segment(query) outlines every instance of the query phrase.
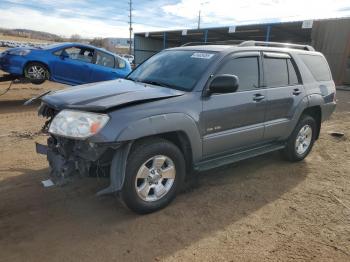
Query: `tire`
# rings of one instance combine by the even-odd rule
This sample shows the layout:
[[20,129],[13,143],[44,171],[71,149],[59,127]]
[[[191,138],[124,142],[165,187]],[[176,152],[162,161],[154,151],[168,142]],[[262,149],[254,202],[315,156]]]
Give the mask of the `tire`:
[[181,188],[185,177],[186,167],[183,155],[177,146],[170,142],[164,139],[149,139],[138,144],[131,152],[127,161],[125,181],[121,193],[121,198],[126,205],[128,207],[136,213],[143,214],[154,212],[163,208],[169,204],[174,199]]
[[315,141],[316,134],[317,128],[316,122],[314,118],[308,115],[303,115],[296,126],[293,132],[287,141],[287,145],[283,152],[288,161],[295,162],[300,161],[304,159],[310,152],[312,148]]
[[38,85],[43,83],[50,78],[50,74],[48,69],[47,66],[41,63],[35,62],[31,63],[28,63],[25,68],[24,71],[24,76],[29,79],[31,83]]

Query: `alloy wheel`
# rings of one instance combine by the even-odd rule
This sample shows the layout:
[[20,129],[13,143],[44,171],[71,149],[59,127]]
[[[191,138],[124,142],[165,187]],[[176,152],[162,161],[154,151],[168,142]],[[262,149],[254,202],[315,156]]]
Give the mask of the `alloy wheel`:
[[46,70],[43,66],[37,65],[33,65],[29,67],[27,71],[27,76],[28,78],[37,80],[46,79],[47,75]]
[[159,200],[165,196],[171,189],[175,181],[176,171],[174,163],[169,157],[162,155],[158,155],[149,159],[141,165],[136,176],[135,183],[135,188],[138,195],[141,199],[147,202],[151,202]]
[[295,148],[298,155],[303,155],[309,148],[311,144],[312,138],[312,129],[310,125],[304,125],[300,130],[297,136],[295,144]]

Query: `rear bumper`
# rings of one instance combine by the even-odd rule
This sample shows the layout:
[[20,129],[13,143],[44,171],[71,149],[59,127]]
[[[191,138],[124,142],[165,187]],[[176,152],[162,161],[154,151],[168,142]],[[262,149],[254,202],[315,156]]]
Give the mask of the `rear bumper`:
[[330,102],[332,103],[327,103],[321,106],[322,122],[328,120],[332,114],[335,110],[336,106],[336,102]]

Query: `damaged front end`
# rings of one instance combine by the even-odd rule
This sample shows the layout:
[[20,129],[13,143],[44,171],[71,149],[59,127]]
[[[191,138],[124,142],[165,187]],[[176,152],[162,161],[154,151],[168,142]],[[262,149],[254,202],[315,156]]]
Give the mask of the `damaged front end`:
[[56,185],[65,185],[72,179],[74,175],[87,176],[97,176],[110,177],[111,182],[109,187],[98,192],[98,195],[116,192],[120,190],[123,184],[126,160],[130,147],[130,143],[95,143],[80,139],[69,138],[49,133],[50,124],[59,111],[45,104],[43,102],[39,109],[39,115],[48,119],[43,127],[43,132],[49,134],[47,141],[47,145],[36,144],[36,152],[40,154],[46,154],[51,170],[49,175]]

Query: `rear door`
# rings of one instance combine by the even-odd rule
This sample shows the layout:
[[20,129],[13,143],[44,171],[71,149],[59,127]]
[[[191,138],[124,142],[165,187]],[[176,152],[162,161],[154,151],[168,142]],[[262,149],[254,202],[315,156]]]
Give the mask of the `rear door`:
[[203,123],[203,153],[205,157],[209,157],[222,154],[233,152],[243,148],[249,148],[261,142],[263,138],[264,128],[264,116],[266,103],[265,102],[266,90],[260,88],[260,71],[261,65],[259,52],[244,52],[237,53],[227,58],[223,61],[222,65],[214,75],[225,74],[231,74],[236,75],[239,79],[239,86],[237,92],[225,94],[213,94],[209,97],[203,99],[203,110],[201,118],[201,123]]
[[283,138],[288,133],[290,122],[298,106],[305,95],[305,91],[301,81],[300,75],[294,62],[290,55],[286,53],[264,52],[263,57],[264,85],[267,92],[265,126],[264,140],[271,141]]
[[91,82],[95,82],[109,80],[115,79],[120,77],[120,75],[117,68],[118,64],[113,55],[103,52],[99,50],[96,50],[95,58],[93,63],[92,68]]
[[94,54],[94,49],[89,48],[80,46],[71,46],[73,47],[66,48],[59,52],[54,52],[58,57],[54,63],[53,71],[54,73],[53,77],[59,80],[75,84],[82,84],[90,82],[91,75],[92,69],[91,67]]

